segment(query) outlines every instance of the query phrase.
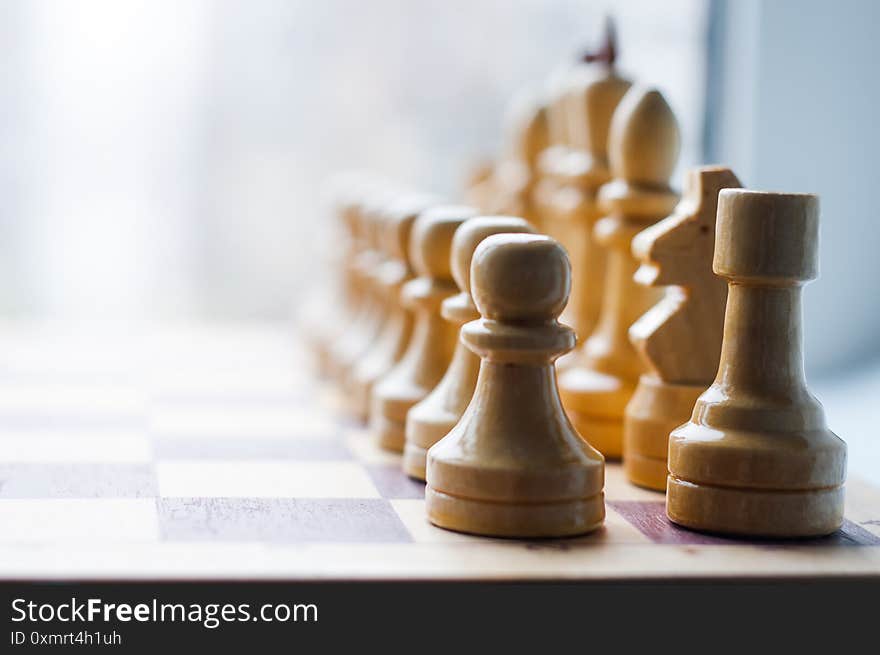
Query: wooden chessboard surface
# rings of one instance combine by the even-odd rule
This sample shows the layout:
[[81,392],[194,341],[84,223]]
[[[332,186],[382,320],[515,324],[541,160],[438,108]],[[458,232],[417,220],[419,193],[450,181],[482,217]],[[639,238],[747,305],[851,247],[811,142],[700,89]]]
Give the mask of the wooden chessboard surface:
[[689,532],[665,520],[663,495],[629,485],[618,465],[608,465],[606,487],[607,520],[604,529],[583,538],[531,541],[480,538],[436,529],[424,519],[423,486],[400,473],[398,456],[378,450],[364,429],[347,421],[334,407],[333,393],[313,380],[307,355],[298,348],[292,331],[270,326],[187,327],[176,329],[58,329],[44,326],[0,325],[0,577],[7,579],[621,579],[880,575],[880,489],[854,479],[847,481],[847,521],[839,532],[827,538],[792,542],[741,541]]

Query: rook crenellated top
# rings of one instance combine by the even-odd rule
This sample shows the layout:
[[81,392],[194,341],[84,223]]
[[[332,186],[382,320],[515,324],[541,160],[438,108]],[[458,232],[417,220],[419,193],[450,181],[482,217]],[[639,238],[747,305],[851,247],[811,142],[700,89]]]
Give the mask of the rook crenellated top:
[[815,279],[818,274],[818,232],[819,198],[812,194],[775,193],[739,189],[726,189],[720,192],[713,269],[717,275],[741,282],[752,280],[765,284],[800,283]]

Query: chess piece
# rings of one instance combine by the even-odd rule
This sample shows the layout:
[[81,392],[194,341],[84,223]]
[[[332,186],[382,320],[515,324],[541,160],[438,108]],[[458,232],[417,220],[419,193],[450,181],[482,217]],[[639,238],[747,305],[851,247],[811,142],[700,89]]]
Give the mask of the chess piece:
[[[553,72],[548,81],[546,104],[547,146],[540,152],[536,161],[537,178],[532,193],[531,204],[542,226],[550,236],[557,238],[558,226],[557,222],[553,221],[551,203],[560,186],[560,174],[561,164],[568,155],[571,145],[566,106],[571,102],[570,93],[570,79],[573,75],[573,67],[569,64]],[[547,222],[548,217],[552,222]],[[565,311],[569,311],[568,305]]]
[[436,386],[449,365],[458,335],[454,326],[442,318],[440,313],[441,303],[456,292],[450,265],[450,254],[454,231],[466,220],[477,213],[471,207],[445,205],[431,208],[420,214],[413,225],[410,241],[410,256],[417,277],[404,284],[401,297],[403,305],[413,312],[414,320],[412,335],[406,351],[398,363],[376,383],[372,391],[370,413],[370,426],[381,448],[402,453],[405,443],[405,424],[407,412]]
[[[471,399],[475,387],[481,360],[459,339],[449,368],[432,392],[410,410],[406,420],[406,442],[403,461],[404,471],[412,477],[424,480],[427,450],[448,433],[460,419]],[[466,323],[479,318],[470,290],[470,269],[472,257],[479,243],[489,236],[501,233],[535,233],[534,229],[525,219],[503,216],[469,218],[456,231],[452,242],[451,261],[452,274],[460,292],[444,300],[441,307],[441,314],[457,331]]]
[[631,240],[638,232],[668,215],[676,203],[678,197],[668,184],[679,153],[680,137],[676,119],[662,95],[656,90],[633,87],[622,99],[612,119],[609,141],[609,154],[613,180],[599,189],[599,201],[608,214],[596,223],[594,236],[598,244],[606,249],[607,256],[602,308],[595,329],[584,343],[577,362],[560,373],[560,390],[564,406],[578,432],[607,457],[621,457],[624,410],[645,367],[628,338],[629,326],[660,298],[655,289],[636,284],[632,277],[638,266],[630,251]]
[[338,333],[333,327],[343,325],[354,312],[354,301],[350,288],[351,276],[347,264],[355,255],[358,245],[353,229],[352,213],[357,211],[358,202],[372,180],[371,176],[361,173],[350,172],[333,177],[328,184],[329,208],[334,224],[334,242],[344,244],[328,254],[326,277],[328,281],[328,286],[318,286],[305,304],[301,325],[305,339],[313,351],[318,374],[322,377],[328,377],[331,369],[330,350],[333,339]]
[[573,330],[557,322],[570,290],[570,268],[565,250],[549,236],[526,234],[501,234],[488,237],[478,246],[471,262],[471,285],[474,301],[482,317],[461,327],[461,340],[482,359],[474,397],[456,427],[428,451],[426,509],[429,520],[440,527],[483,535],[517,537],[557,537],[585,533],[598,527],[604,519],[604,461],[601,455],[578,435],[564,412],[557,393],[554,360],[576,344]]
[[739,535],[774,537],[801,537],[828,534],[839,528],[843,519],[846,445],[827,428],[822,407],[807,389],[803,367],[801,301],[801,286],[818,275],[818,197],[808,194],[787,194],[724,189],[719,197],[713,270],[729,283],[720,365],[713,385],[697,399],[690,421],[672,432],[669,439],[669,475],[667,485],[667,514],[672,521],[694,529]]
[[538,179],[537,162],[540,154],[548,145],[547,110],[545,105],[525,92],[514,98],[505,121],[505,151],[493,171],[491,184],[494,194],[489,205],[481,208],[483,213],[521,216],[541,229],[537,222],[539,218],[532,204],[533,189]]
[[342,387],[350,369],[359,356],[372,340],[378,331],[382,317],[380,310],[379,295],[375,286],[374,272],[385,259],[380,244],[381,224],[381,209],[384,203],[390,202],[393,192],[385,183],[375,183],[367,188],[348,216],[351,231],[356,242],[355,251],[349,266],[349,286],[354,310],[348,318],[349,322],[331,346],[329,354],[330,371],[332,378]]
[[[554,182],[543,198],[541,216],[546,232],[561,242],[568,252],[572,267],[572,295],[561,320],[575,329],[580,344],[595,329],[601,306],[606,260],[605,251],[596,242],[594,235],[595,224],[603,215],[597,196],[600,187],[611,179],[608,161],[608,135],[614,111],[631,85],[630,81],[619,76],[614,68],[616,53],[613,27],[609,21],[606,32],[605,42],[600,50],[584,57],[591,64],[575,67],[569,77],[562,118],[567,121],[568,148],[563,155],[558,156],[550,174]],[[556,362],[559,371],[576,364],[579,351],[575,350]],[[552,159],[546,165],[551,167]]]
[[400,296],[403,285],[414,277],[408,250],[411,228],[418,214],[439,202],[435,197],[425,194],[405,194],[390,204],[386,211],[382,246],[387,255],[387,260],[377,268],[374,281],[380,294],[381,310],[385,320],[380,332],[372,344],[356,364],[350,376],[346,390],[346,398],[352,412],[358,420],[364,421],[368,420],[371,389],[376,381],[386,373],[400,360],[410,339],[412,324],[412,312],[402,305]]
[[[536,162],[537,179],[532,192],[531,204],[543,232],[555,239],[567,249],[572,267],[572,283],[576,280],[575,262],[570,249],[572,231],[570,223],[562,220],[556,210],[555,204],[564,179],[564,167],[572,152],[572,141],[569,128],[569,114],[574,98],[574,85],[572,80],[576,77],[583,77],[583,63],[574,66],[568,65],[554,73],[549,81],[546,111],[548,145],[540,154]],[[575,308],[570,298],[560,318],[561,322],[574,328],[577,336],[578,330],[574,318]]]
[[493,186],[493,179],[494,163],[490,160],[481,160],[472,165],[465,180],[463,195],[465,204],[478,208],[486,208],[492,204],[492,198],[496,195]]
[[637,234],[632,243],[632,253],[642,263],[635,276],[636,282],[649,286],[668,286],[661,301],[636,321],[629,329],[630,339],[650,371],[640,377],[636,390],[625,411],[623,452],[625,472],[630,480],[639,485],[658,490],[666,489],[668,436],[671,431],[688,420],[696,400],[710,385],[718,369],[727,292],[727,284],[712,272],[718,194],[721,189],[741,186],[736,176],[727,168],[707,166],[690,170],[687,176],[684,196],[671,216]]

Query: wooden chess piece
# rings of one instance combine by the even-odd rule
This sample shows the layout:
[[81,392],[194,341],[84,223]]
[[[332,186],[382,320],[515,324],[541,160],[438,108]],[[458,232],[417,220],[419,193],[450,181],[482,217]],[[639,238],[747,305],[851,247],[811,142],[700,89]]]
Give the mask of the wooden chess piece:
[[[576,69],[585,67],[582,63],[568,66],[554,72],[549,81],[546,109],[548,144],[540,154],[536,162],[537,179],[532,190],[531,205],[542,231],[562,244],[568,252],[572,268],[572,282],[577,274],[570,247],[572,230],[569,223],[561,220],[556,210],[555,204],[564,179],[564,167],[572,152],[569,111],[574,99],[573,77],[583,77],[583,72]],[[574,328],[577,336],[578,330],[574,318],[575,308],[570,298],[560,318],[561,322]]]
[[327,287],[319,286],[307,301],[300,324],[306,341],[313,351],[318,374],[322,377],[328,377],[331,369],[330,358],[330,348],[339,329],[354,312],[353,306],[354,302],[350,287],[350,271],[347,264],[355,255],[358,245],[352,226],[351,213],[357,210],[357,204],[364,191],[371,181],[371,177],[362,173],[349,172],[335,177],[329,182],[329,211],[333,220],[334,243],[335,247],[327,259],[328,269],[326,273],[329,283]]
[[[363,311],[334,352],[337,381],[341,390],[345,390],[354,368],[365,353],[370,349],[380,333],[387,318],[384,290],[378,276],[387,258],[383,242],[387,208],[403,194],[401,190],[387,186],[383,186],[368,197],[361,209],[361,226],[365,243],[365,247],[358,256],[356,263],[360,276],[360,290],[363,300]],[[343,403],[346,408],[351,409],[350,405]]]
[[818,275],[818,197],[810,194],[784,194],[725,188],[719,197],[713,270],[729,283],[720,365],[713,385],[698,398],[690,421],[672,432],[669,439],[669,475],[667,485],[667,514],[672,521],[693,529],[739,535],[773,537],[802,537],[828,534],[839,528],[843,521],[846,447],[843,441],[827,428],[822,407],[807,389],[803,368],[801,300],[802,285]]
[[727,293],[726,282],[712,273],[718,195],[721,189],[741,186],[733,172],[726,168],[707,166],[688,171],[682,200],[670,216],[636,235],[632,243],[632,254],[642,262],[635,276],[636,282],[649,286],[668,286],[662,300],[649,310],[630,327],[628,336],[650,371],[642,375],[625,412],[623,449],[624,469],[629,479],[636,484],[658,490],[666,489],[668,436],[671,431],[688,420],[696,400],[710,385],[718,369]]
[[[572,295],[561,320],[575,328],[580,343],[595,330],[601,307],[606,261],[605,251],[594,239],[595,224],[604,214],[598,200],[599,189],[611,179],[608,158],[608,137],[614,111],[632,84],[615,71],[616,48],[613,28],[610,23],[606,29],[606,40],[600,50],[584,57],[590,64],[574,68],[569,78],[563,117],[567,122],[566,131],[570,145],[564,156],[558,158],[554,171],[555,189],[545,197],[541,214],[546,231],[567,249],[572,266]],[[558,371],[577,364],[578,349],[557,361]]]
[[471,262],[471,285],[474,301],[482,317],[461,327],[461,340],[482,359],[475,393],[466,411],[452,431],[428,451],[426,509],[429,520],[440,527],[483,535],[515,537],[557,537],[585,533],[598,527],[604,519],[604,459],[574,430],[561,405],[556,388],[554,360],[576,344],[573,330],[557,322],[570,290],[570,266],[564,249],[549,236],[524,234],[501,234],[488,237],[478,246]]
[[[450,365],[443,377],[434,389],[408,412],[406,423],[406,443],[403,460],[403,470],[412,477],[424,480],[427,450],[448,433],[460,419],[473,396],[481,360],[459,339]],[[479,243],[489,236],[502,233],[534,233],[535,229],[524,219],[504,216],[473,217],[463,223],[456,231],[453,239],[451,255],[452,274],[460,292],[444,300],[441,307],[441,315],[457,330],[466,323],[479,318],[470,290],[470,270],[472,257]]]
[[[553,72],[548,81],[546,103],[547,146],[540,152],[536,161],[537,178],[532,193],[531,204],[542,226],[550,236],[557,239],[558,225],[553,219],[551,203],[560,186],[560,169],[569,152],[571,145],[569,134],[569,120],[566,114],[568,105],[571,101],[570,79],[573,75],[573,66],[567,65]],[[569,311],[568,305],[565,311]]]
[[[352,356],[352,351],[356,351],[358,344],[366,338],[364,332],[372,317],[373,297],[370,291],[370,271],[377,265],[381,255],[373,245],[374,239],[371,233],[372,209],[377,197],[385,192],[385,183],[374,180],[370,183],[362,185],[345,210],[344,217],[351,240],[351,245],[346,263],[345,282],[348,310],[345,316],[345,322],[338,332],[334,331],[334,338],[330,340],[326,359],[329,377],[339,384],[343,382],[347,362]],[[351,325],[355,325],[357,329],[351,329]]]
[[589,442],[607,457],[619,458],[622,453],[623,420],[625,408],[645,367],[628,338],[629,326],[660,298],[656,290],[636,284],[632,277],[638,266],[630,251],[631,239],[641,230],[667,216],[677,202],[677,195],[668,184],[677,160],[680,144],[677,121],[662,95],[656,90],[633,87],[622,99],[612,119],[609,146],[610,163],[614,179],[599,190],[600,202],[608,214],[596,223],[594,237],[607,251],[605,282],[602,307],[596,328],[583,345],[577,362],[560,373],[560,391],[564,405],[575,427]]
[[521,216],[538,227],[539,218],[532,204],[533,189],[538,179],[537,163],[541,152],[546,148],[548,143],[547,108],[541,101],[525,93],[516,96],[509,109],[505,122],[505,150],[493,171],[491,184],[494,194],[488,207],[481,207],[482,213]]
[[449,365],[458,335],[454,326],[440,316],[441,303],[457,290],[451,275],[450,254],[454,232],[463,222],[477,214],[475,210],[466,206],[443,205],[431,208],[420,214],[413,225],[410,241],[410,256],[416,276],[403,286],[401,298],[403,305],[413,312],[414,319],[413,330],[406,352],[394,367],[375,384],[371,395],[370,418],[371,429],[381,448],[402,453],[405,443],[405,424],[407,412],[433,389],[442,377]]
[[346,398],[353,414],[361,421],[367,421],[369,414],[370,395],[373,385],[399,361],[405,351],[410,339],[412,324],[412,312],[402,304],[400,295],[403,285],[414,277],[408,249],[412,225],[420,213],[432,206],[439,204],[439,200],[427,194],[404,194],[387,208],[383,237],[383,248],[387,255],[386,261],[378,267],[374,278],[381,296],[382,311],[386,318],[380,332],[372,344],[355,365],[346,388]]
[[483,209],[490,206],[496,194],[493,185],[494,162],[489,159],[476,161],[469,170],[464,183],[463,197],[465,204],[477,208]]

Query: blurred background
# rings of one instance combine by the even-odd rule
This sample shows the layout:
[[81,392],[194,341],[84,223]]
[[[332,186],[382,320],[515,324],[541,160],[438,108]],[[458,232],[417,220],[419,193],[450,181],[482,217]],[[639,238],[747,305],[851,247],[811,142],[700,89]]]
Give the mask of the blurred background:
[[286,319],[315,279],[327,221],[320,190],[328,174],[363,167],[454,199],[475,162],[498,152],[505,105],[519,88],[543,85],[554,68],[597,44],[606,13],[617,18],[621,71],[663,91],[679,118],[684,139],[680,170],[700,162],[731,165],[747,187],[817,193],[822,197],[821,278],[806,288],[807,369],[842,436],[871,429],[880,417],[872,401],[880,392],[880,295],[872,262],[880,251],[876,212],[880,131],[877,127],[880,3],[864,0],[622,0],[615,2],[584,0],[180,0],[3,0],[0,4],[0,193],[0,311],[5,318],[126,321]]

